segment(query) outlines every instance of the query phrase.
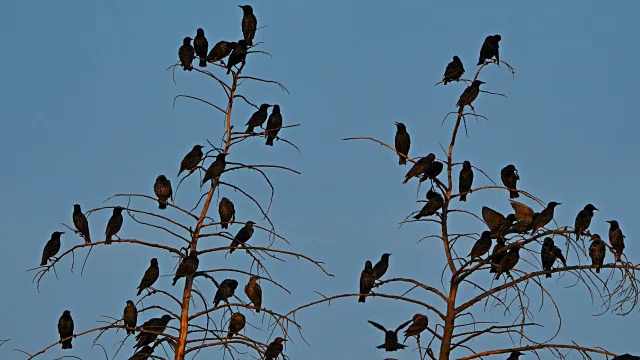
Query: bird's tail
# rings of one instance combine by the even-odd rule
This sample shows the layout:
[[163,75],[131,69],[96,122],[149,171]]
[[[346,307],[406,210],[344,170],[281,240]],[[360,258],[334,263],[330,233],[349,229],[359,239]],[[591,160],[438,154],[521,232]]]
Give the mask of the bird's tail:
[[200,58],[199,65],[201,67],[206,67],[207,65],[206,59],[204,58]]
[[266,145],[271,146],[273,146],[274,137],[272,136],[267,136]]
[[358,300],[359,303],[365,303],[366,301],[366,296],[361,295]]
[[249,125],[247,128],[248,129],[244,132],[247,133],[253,133],[254,131],[254,126]]
[[260,313],[260,308],[258,307],[256,307],[255,311],[257,312],[255,313]]
[[224,229],[228,229],[228,222],[221,222],[221,228]]
[[519,195],[518,191],[510,190],[510,198],[518,198],[519,196]]
[[127,329],[127,334],[133,334],[136,332],[133,330]]
[[233,241],[231,245],[231,248],[229,252],[230,254],[234,252],[238,245],[239,244],[235,241]]
[[176,283],[179,278],[180,277],[176,275],[173,280],[172,286],[175,286]]
[[497,280],[498,280],[500,276],[502,273],[497,270],[496,271],[496,275],[494,279]]
[[407,162],[405,157],[401,156],[399,156],[399,165],[406,165]]
[[484,60],[482,59],[480,59],[477,64],[477,66],[482,65],[484,62]]
[[416,219],[420,219],[422,216],[419,214],[416,215],[412,218]]
[[85,243],[90,244],[91,242],[91,238],[89,233],[88,232],[85,234],[83,234],[83,238],[84,236]]
[[596,273],[600,273],[600,267],[597,267],[596,269]]
[[460,199],[459,200],[463,202],[466,202],[466,198],[467,194],[465,193],[460,195]]
[[552,274],[551,273],[547,273],[546,276],[546,278],[552,278]]
[[43,255],[40,265],[41,266],[47,265],[46,264],[48,260],[44,255]]
[[167,206],[166,203],[160,200],[158,202],[159,206],[157,207],[160,209],[166,209]]
[[226,72],[227,75],[230,74],[232,66],[230,65],[228,65],[227,70],[227,74]]
[[234,333],[233,334],[230,330],[227,335],[227,339],[231,339],[233,337]]
[[580,230],[576,230],[575,232],[576,240],[577,242],[580,238]]
[[64,341],[62,343],[62,349],[72,349],[72,339],[68,339]]
[[405,184],[409,181],[411,177],[405,177],[405,181],[404,179],[403,184]]
[[112,235],[108,235],[105,239],[105,244],[109,245],[110,244],[112,243]]
[[140,295],[143,290],[143,289],[144,288],[140,287],[139,286],[138,291],[136,296],[140,296]]

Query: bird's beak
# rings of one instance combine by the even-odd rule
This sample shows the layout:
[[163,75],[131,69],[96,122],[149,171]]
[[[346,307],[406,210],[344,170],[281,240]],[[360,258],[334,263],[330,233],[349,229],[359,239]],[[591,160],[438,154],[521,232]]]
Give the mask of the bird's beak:
[[613,221],[606,221],[607,223],[611,223]]
[[598,211],[600,210],[594,207],[594,210]]

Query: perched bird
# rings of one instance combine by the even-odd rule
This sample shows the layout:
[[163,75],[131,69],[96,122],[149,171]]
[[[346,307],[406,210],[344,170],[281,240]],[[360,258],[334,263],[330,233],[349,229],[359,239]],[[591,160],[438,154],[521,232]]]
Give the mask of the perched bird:
[[408,134],[406,127],[403,123],[397,122],[395,123],[397,130],[395,136],[395,148],[397,152],[405,156],[399,155],[399,165],[406,165],[407,161],[405,155],[407,157],[410,147],[411,143],[409,132]]
[[[370,293],[374,285],[376,280],[374,276],[373,269],[371,261],[367,260],[365,263],[365,267],[361,273],[360,280],[360,286],[359,293],[362,294],[366,294]],[[366,303],[366,296],[360,295],[358,301],[360,303]],[[388,266],[388,259],[387,261],[387,268]]]
[[510,194],[511,199],[520,197],[517,189],[517,182],[520,178],[517,170],[514,165],[510,164],[506,166],[501,170],[501,179],[505,187],[509,188]]
[[481,236],[474,244],[469,254],[471,260],[482,257],[484,254],[488,253],[491,248],[492,242],[491,235],[491,231],[484,231]]
[[427,316],[422,314],[415,314],[412,319],[412,324],[404,331],[405,337],[404,342],[406,342],[407,338],[414,336],[419,339],[420,333],[427,329],[429,320]]
[[377,323],[370,320],[368,322],[375,327],[385,332],[385,340],[383,344],[375,347],[379,349],[384,349],[389,352],[398,350],[406,348],[408,346],[398,343],[398,337],[397,333],[402,329],[412,322],[412,319],[400,325],[395,331],[389,330]]
[[192,64],[195,57],[195,53],[194,49],[191,44],[192,38],[186,36],[183,40],[183,45],[179,49],[178,55],[184,71],[190,71],[193,69]]
[[[152,343],[156,339],[158,335],[157,333],[164,333],[168,324],[173,318],[169,315],[164,315],[160,318],[153,318],[148,320],[139,328],[139,332],[136,336],[137,343],[134,346],[134,348],[139,349],[144,347]],[[154,332],[154,333],[147,332],[149,331]]]
[[154,192],[158,199],[159,209],[166,209],[168,200],[172,197],[172,191],[171,182],[163,175],[159,175],[156,179],[154,186]]
[[515,215],[511,214],[510,217],[505,218],[501,213],[486,206],[483,206],[481,213],[483,219],[487,225],[491,233],[491,238],[502,238],[507,234],[508,230],[515,219]]
[[261,104],[258,110],[253,114],[245,125],[248,127],[245,133],[253,133],[255,127],[261,127],[267,119],[268,112],[267,114],[268,108],[272,105],[266,104]]
[[59,319],[58,324],[58,330],[60,338],[60,341],[62,345],[62,349],[72,349],[72,338],[74,330],[74,322],[70,314],[70,310],[65,310]]
[[443,82],[445,86],[450,82],[455,81],[459,81],[460,77],[464,74],[465,70],[463,64],[458,56],[453,56],[453,59],[447,66],[443,76]]
[[265,360],[275,360],[282,352],[284,348],[282,344],[282,343],[286,341],[284,338],[280,337],[276,337],[273,342],[272,342],[268,345],[266,350],[265,353]]
[[496,277],[495,275],[495,280],[498,280],[500,276],[504,273],[509,274],[510,270],[512,270],[518,262],[520,258],[519,254],[520,246],[515,246],[510,248],[500,263],[498,267]]
[[247,297],[253,305],[254,309],[255,309],[256,313],[260,313],[260,311],[262,304],[262,291],[261,287],[257,281],[260,277],[256,275],[251,275],[249,282],[245,285],[244,290]]
[[611,245],[615,257],[615,261],[622,261],[621,257],[623,253],[625,247],[624,240],[625,237],[622,232],[617,221],[615,219],[610,221],[606,221],[610,224],[609,235],[609,241]]
[[611,359],[612,360],[640,360],[640,356],[634,356],[627,353],[628,354],[624,354]]
[[228,303],[228,298],[232,297],[238,285],[237,281],[233,279],[225,279],[219,286],[214,297],[214,307],[217,307],[220,302],[224,301]]
[[240,229],[233,239],[229,253],[233,253],[237,247],[241,244],[245,244],[252,236],[254,232],[253,224],[256,224],[252,221],[247,221],[244,227]]
[[212,163],[206,171],[202,181],[203,186],[207,181],[211,180],[213,182],[217,181],[217,180],[221,175],[223,173],[226,166],[226,159],[227,153],[221,153],[216,156],[216,160]]
[[235,208],[233,204],[228,198],[224,197],[220,200],[219,207],[219,213],[221,224],[222,229],[227,229],[230,221],[235,221]]
[[202,28],[198,28],[197,33],[194,39],[193,46],[196,54],[199,58],[199,67],[207,67],[206,61],[208,49],[208,42],[204,34],[204,30]]
[[241,25],[242,25],[242,32],[245,40],[249,47],[253,45],[252,41],[253,41],[257,27],[257,20],[250,5],[239,5],[243,11],[243,17]]
[[190,254],[182,259],[176,271],[173,281],[172,286],[174,286],[179,278],[184,277],[189,277],[193,276],[196,272],[198,268],[199,264],[198,253],[196,250],[191,250]]
[[592,266],[596,266],[596,273],[600,273],[604,260],[606,253],[606,245],[605,243],[598,234],[592,234],[591,237],[591,244],[589,247],[589,255],[592,261]]
[[437,192],[431,189],[427,193],[427,197],[428,201],[418,213],[418,214],[413,217],[415,219],[419,219],[423,217],[427,217],[436,214],[437,211],[443,207],[444,203],[444,198]]
[[141,349],[136,352],[133,356],[128,359],[130,360],[146,360],[150,358],[153,353],[154,349],[150,346],[146,345],[148,346],[145,346]]
[[532,229],[531,234],[534,235],[535,231],[545,226],[553,220],[555,206],[562,204],[552,201],[547,204],[547,207],[540,212],[535,214],[531,225]]
[[501,35],[491,35],[486,37],[483,44],[481,48],[478,64],[476,65],[482,65],[486,60],[491,60],[494,56],[499,66],[499,42],[501,39]]
[[506,254],[505,248],[507,244],[503,238],[498,238],[496,243],[489,258],[491,265],[490,273],[497,273],[500,265]]
[[178,176],[185,170],[189,171],[189,175],[195,171],[202,160],[203,156],[202,147],[204,146],[200,145],[195,145],[189,153],[185,156],[181,162],[180,168]]
[[[551,271],[556,260],[560,260],[566,268],[566,261],[561,251],[554,243],[553,239],[550,237],[546,237],[543,242],[541,250],[541,260],[542,266],[544,271]],[[552,277],[552,273],[547,273],[546,275],[547,279]]]
[[60,236],[65,233],[56,231],[52,233],[50,240],[47,242],[44,248],[40,265],[43,266],[53,257],[57,254],[61,247]]
[[277,136],[282,126],[282,116],[280,112],[280,108],[279,105],[274,105],[272,112],[269,117],[267,121],[266,130],[266,134],[267,138],[266,141],[266,145],[273,146],[273,141]]
[[512,351],[509,356],[506,360],[518,360],[521,355],[525,355],[524,354],[518,351]]
[[471,189],[473,181],[474,174],[471,165],[469,161],[464,161],[463,166],[460,172],[459,177],[459,185],[460,201],[466,201],[467,194],[471,192]]
[[159,269],[158,262],[156,258],[152,258],[150,262],[150,266],[148,268],[145,272],[138,287],[138,291],[137,296],[139,296],[143,290],[148,288],[154,284],[157,280],[159,276]]
[[516,217],[517,223],[513,224],[509,232],[514,233],[524,233],[532,229],[534,219],[537,215],[532,208],[524,204],[514,200],[510,200],[511,205],[515,212],[514,216]]
[[436,156],[432,152],[425,157],[423,157],[417,160],[412,167],[406,174],[403,183],[407,183],[410,179],[414,177],[418,177],[425,172],[426,168],[435,160]]
[[576,236],[576,241],[579,240],[580,236],[589,228],[591,221],[594,215],[594,210],[599,210],[595,206],[591,204],[587,204],[578,214],[575,219],[574,228]]
[[480,85],[486,83],[479,80],[474,80],[471,85],[464,90],[455,106],[459,107],[459,113],[462,113],[465,106],[469,106],[473,109],[472,103],[478,96],[480,92]]
[[123,217],[122,212],[124,208],[117,205],[113,210],[112,215],[109,220],[105,232],[105,244],[112,244],[112,237],[116,235],[120,230],[122,226],[123,222]]
[[391,254],[389,253],[386,253],[382,254],[381,259],[373,266],[372,273],[374,280],[378,280],[387,272],[389,265],[389,258]]
[[79,204],[74,204],[74,209],[72,217],[74,225],[76,228],[77,232],[81,234],[85,241],[85,243],[91,243],[91,241],[88,221],[86,217],[83,213]]
[[231,318],[229,324],[229,328],[227,336],[228,339],[231,339],[234,335],[239,333],[245,326],[246,320],[244,315],[238,312],[236,312],[231,315]]
[[227,75],[231,72],[232,67],[245,61],[248,50],[247,44],[245,40],[239,40],[235,45],[229,57],[227,64]]
[[136,326],[137,322],[138,311],[134,304],[132,300],[127,300],[126,305],[124,309],[123,316],[123,320],[124,326],[128,328],[126,330],[127,334],[131,334],[135,333]]
[[442,162],[437,161],[433,161],[425,168],[424,173],[421,179],[420,178],[420,182],[426,181],[427,179],[434,180],[435,180],[438,175],[442,172],[444,166]]
[[238,43],[235,42],[220,41],[216,43],[209,53],[206,60],[209,62],[214,63],[220,61],[229,56]]

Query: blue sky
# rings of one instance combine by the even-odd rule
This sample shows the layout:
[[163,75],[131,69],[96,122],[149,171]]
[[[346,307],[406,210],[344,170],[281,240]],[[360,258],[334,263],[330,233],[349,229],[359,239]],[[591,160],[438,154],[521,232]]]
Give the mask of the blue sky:
[[[522,188],[547,201],[561,201],[556,218],[561,224],[572,225],[576,214],[588,201],[599,207],[591,229],[605,236],[609,225],[603,221],[617,218],[627,236],[627,255],[636,262],[640,254],[634,235],[640,232],[636,188],[639,173],[633,160],[638,152],[636,113],[638,74],[632,70],[638,57],[635,20],[639,5],[629,2],[566,1],[548,6],[510,2],[437,3],[420,1],[379,2],[329,0],[320,2],[280,1],[252,3],[262,29],[256,37],[273,56],[250,56],[246,74],[282,81],[291,91],[290,96],[271,86],[247,83],[243,92],[255,102],[280,103],[285,124],[299,123],[303,125],[280,133],[300,146],[302,155],[281,142],[267,149],[259,138],[242,145],[229,156],[229,161],[284,164],[302,171],[300,176],[274,171],[269,173],[277,188],[271,215],[278,231],[292,243],[290,248],[324,261],[334,278],[326,277],[310,264],[293,261],[271,264],[272,274],[294,292],[291,296],[264,284],[265,306],[281,312],[318,298],[314,290],[327,295],[356,291],[360,271],[366,259],[376,260],[383,251],[392,253],[389,276],[414,277],[437,286],[443,261],[440,243],[417,240],[438,230],[433,224],[410,224],[398,229],[398,222],[415,209],[416,184],[401,185],[406,168],[397,166],[397,157],[376,144],[341,141],[346,136],[370,136],[392,143],[396,120],[404,122],[412,136],[411,156],[435,152],[450,139],[452,121],[439,125],[464,88],[461,84],[433,87],[453,55],[459,55],[471,77],[483,39],[490,34],[501,33],[501,58],[517,68],[515,81],[506,70],[493,67],[483,72],[484,90],[506,93],[509,99],[481,94],[474,105],[489,121],[469,122],[469,137],[460,137],[454,155],[460,161],[467,159],[497,179],[501,167],[512,162],[520,171]],[[163,253],[123,245],[95,249],[83,276],[69,270],[69,259],[58,268],[59,281],[48,275],[39,294],[25,270],[36,266],[51,232],[71,223],[72,203],[80,203],[85,210],[100,206],[109,195],[126,192],[152,194],[153,180],[163,172],[174,182],[181,158],[195,143],[217,142],[223,131],[221,115],[202,104],[181,99],[172,107],[174,95],[189,94],[224,103],[218,86],[199,74],[176,71],[176,85],[166,68],[175,62],[182,37],[195,35],[196,27],[204,28],[210,42],[239,39],[241,12],[236,2],[67,1],[63,2],[8,2],[0,15],[0,40],[4,49],[0,133],[0,157],[4,170],[0,185],[5,189],[1,222],[5,244],[0,265],[5,290],[0,337],[13,340],[0,349],[3,358],[22,358],[13,348],[33,352],[57,340],[56,323],[63,309],[71,309],[78,331],[97,326],[102,315],[120,316],[126,300],[131,298],[150,257],[158,257],[162,273],[169,274],[176,260]],[[313,308],[298,314],[308,346],[297,337],[285,350],[292,359],[382,359],[389,355],[373,347],[382,342],[382,334],[365,322],[368,318],[393,328],[419,310],[411,306],[377,298],[360,307],[352,298]],[[555,277],[547,282],[564,314],[560,341],[605,347],[615,352],[640,352],[635,336],[640,330],[637,310],[625,318],[609,315],[591,317],[600,310],[584,289],[568,288],[573,282]],[[477,212],[485,204],[504,212],[510,207],[503,192],[472,194],[464,208]],[[126,221],[120,235],[173,243],[166,236]],[[250,173],[233,172],[227,178],[267,198],[267,188]],[[229,259],[217,254],[201,260],[201,265],[249,267],[242,254]],[[258,212],[236,194],[226,192],[239,210],[239,220],[260,220]],[[100,353],[88,338],[74,340],[74,355],[95,359]],[[198,190],[193,180],[182,184],[178,205],[192,206]],[[110,214],[103,212],[90,217],[92,234],[99,238]],[[233,124],[243,125],[254,110],[240,103],[234,110]],[[463,217],[452,224],[464,231],[482,231],[483,225]],[[78,235],[64,234],[63,249],[81,241]],[[108,348],[123,338],[121,333],[106,337],[101,343]],[[414,359],[418,354],[409,349],[393,355],[400,359]],[[266,242],[264,234],[252,240],[257,246]],[[213,297],[213,288],[203,283],[203,291]],[[263,329],[267,326],[252,316],[248,319]],[[254,336],[267,338],[268,332],[250,331]],[[42,358],[61,356],[58,348]],[[132,339],[125,344],[128,356]]]

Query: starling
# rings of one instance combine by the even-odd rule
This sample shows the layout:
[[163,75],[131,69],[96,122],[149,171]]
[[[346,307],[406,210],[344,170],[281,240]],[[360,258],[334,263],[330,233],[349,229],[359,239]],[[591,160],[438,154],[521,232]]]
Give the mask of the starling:
[[233,279],[225,279],[219,286],[214,297],[214,307],[217,307],[219,303],[223,300],[228,303],[228,298],[233,297],[236,289],[238,285],[237,281]]
[[124,208],[117,205],[113,210],[112,215],[109,220],[105,232],[105,244],[110,245],[112,242],[112,237],[118,233],[122,227],[123,221],[122,210],[123,212]]
[[219,41],[210,51],[207,57],[207,61],[213,63],[220,61],[229,56],[238,43],[235,42]]
[[[164,333],[168,324],[173,318],[169,315],[164,315],[160,318],[153,318],[147,321],[139,328],[139,332],[136,336],[137,343],[134,346],[134,348],[139,349],[144,347],[152,343],[156,339],[158,335],[157,333]],[[150,331],[155,333],[144,332],[146,331]]]
[[444,200],[442,196],[437,192],[431,189],[427,193],[427,197],[428,201],[418,213],[418,214],[413,217],[415,219],[419,219],[423,217],[427,217],[436,214],[437,211],[442,208],[444,204]]
[[521,355],[525,355],[524,354],[518,351],[512,351],[509,356],[506,360],[518,360]]
[[548,203],[546,208],[541,211],[540,213],[536,213],[533,218],[532,225],[532,229],[531,234],[534,235],[535,231],[541,228],[545,228],[543,227],[553,220],[554,213],[554,209],[556,206],[562,204],[553,201]]
[[191,45],[191,38],[186,36],[183,40],[183,45],[179,49],[178,55],[184,71],[190,71],[193,69],[192,64],[195,57],[194,49]]
[[154,284],[157,280],[159,276],[159,269],[158,262],[156,258],[152,258],[150,262],[150,266],[145,272],[138,287],[138,291],[137,296],[139,296],[143,290],[148,288]]
[[72,217],[74,225],[76,228],[77,232],[81,234],[87,244],[92,242],[91,241],[88,221],[86,217],[83,213],[79,204],[74,204],[74,209]]
[[589,255],[592,260],[592,266],[596,266],[596,273],[600,273],[604,260],[606,253],[606,245],[605,243],[598,234],[592,234],[591,237],[592,244],[589,247]]
[[458,56],[453,56],[453,60],[447,66],[445,72],[443,76],[443,82],[445,86],[450,82],[455,81],[459,81],[460,77],[464,74],[465,71],[462,63]]
[[283,350],[283,346],[282,343],[286,341],[286,340],[281,337],[276,337],[273,342],[272,342],[268,345],[266,350],[265,353],[265,360],[275,360],[281,354]]
[[[367,294],[370,293],[375,283],[375,279],[374,275],[371,261],[367,260],[365,263],[365,267],[361,273],[360,280],[360,294]],[[360,303],[366,303],[366,296],[360,295],[358,301]],[[387,268],[388,266],[388,256],[387,258]]]
[[615,257],[615,261],[622,261],[621,257],[623,253],[625,247],[624,240],[625,237],[622,232],[617,221],[615,219],[610,221],[606,221],[610,224],[609,235],[609,241],[613,251]]
[[238,312],[236,312],[231,315],[231,318],[229,324],[229,328],[227,336],[227,339],[231,339],[234,335],[239,333],[245,326],[246,320],[244,315]]
[[233,253],[238,246],[247,242],[252,236],[254,232],[253,224],[256,224],[252,221],[247,221],[244,227],[238,231],[233,240],[231,246],[230,253]]
[[481,235],[480,239],[477,240],[473,246],[469,254],[470,259],[473,261],[474,259],[482,257],[484,254],[488,253],[491,248],[492,243],[491,238],[491,231],[484,231]]
[[519,254],[520,246],[516,245],[508,250],[507,254],[503,258],[498,267],[496,277],[495,275],[495,280],[498,280],[501,274],[505,273],[509,274],[509,271],[513,269],[519,260],[520,258]]
[[385,332],[385,340],[383,344],[375,347],[379,349],[384,349],[389,352],[398,350],[406,348],[407,346],[399,343],[397,333],[402,329],[412,322],[412,319],[400,325],[395,331],[389,330],[377,323],[370,320],[368,322],[375,327]]
[[427,316],[422,314],[415,314],[412,319],[412,323],[404,332],[405,336],[404,343],[408,339],[406,338],[414,336],[418,338],[420,337],[420,333],[427,329],[429,320]]
[[[541,258],[542,266],[544,271],[551,271],[556,260],[560,260],[566,268],[566,261],[561,251],[554,243],[553,239],[550,237],[545,237],[541,250]],[[552,277],[552,273],[547,273],[546,275],[547,279]]]
[[235,221],[235,210],[234,205],[227,197],[223,197],[219,204],[219,212],[221,224],[222,229],[227,229],[230,221]]
[[58,326],[58,330],[60,337],[60,341],[62,345],[62,349],[72,349],[72,338],[74,330],[74,323],[69,310],[65,310],[59,319]]
[[136,352],[133,356],[128,359],[130,360],[145,360],[149,359],[151,355],[152,355],[154,350],[152,347],[147,345],[148,346],[145,346],[141,349]]
[[531,230],[533,223],[534,219],[537,215],[530,207],[524,204],[514,200],[510,200],[511,205],[515,212],[514,216],[518,222],[513,225],[510,230],[511,233],[524,233]]
[[459,113],[462,113],[465,106],[470,106],[473,110],[472,102],[478,97],[480,90],[480,85],[486,83],[479,80],[474,80],[471,85],[464,90],[455,106],[459,106]]
[[403,155],[399,155],[399,165],[406,165],[407,160],[406,159],[406,155],[407,157],[410,148],[411,142],[409,133],[407,131],[406,127],[403,123],[397,122],[395,123],[397,130],[395,136],[395,148],[398,153]]
[[491,35],[486,37],[481,49],[478,64],[476,65],[482,65],[486,60],[491,60],[494,56],[499,65],[499,42],[501,39],[501,35]]
[[172,286],[174,286],[179,278],[184,277],[189,277],[193,276],[196,272],[199,264],[198,253],[196,250],[191,250],[190,254],[184,258],[183,258],[178,267],[174,276]]
[[471,165],[469,161],[464,161],[462,169],[459,175],[459,185],[460,201],[466,201],[467,194],[471,192],[471,189],[473,181],[474,174]]
[[244,290],[247,297],[253,305],[255,309],[256,313],[260,313],[262,302],[262,290],[260,286],[257,281],[260,277],[256,275],[251,275],[249,282],[245,286]]
[[435,154],[431,153],[424,157],[423,157],[416,161],[410,170],[406,174],[404,179],[403,184],[408,182],[411,178],[419,176],[424,173],[426,169],[436,158]]
[[599,210],[595,206],[591,204],[587,204],[578,214],[575,220],[574,228],[576,236],[576,241],[579,240],[580,236],[589,228],[591,221],[594,215],[594,210]]
[[195,53],[199,58],[199,67],[207,67],[206,61],[208,49],[208,42],[204,34],[204,30],[202,28],[198,28],[197,33],[194,39],[194,46]]
[[56,231],[52,233],[50,240],[47,242],[44,248],[40,265],[43,266],[48,262],[50,258],[54,257],[57,254],[61,247],[60,236],[65,233]]
[[382,254],[381,258],[375,265],[372,270],[372,273],[374,280],[378,280],[388,271],[390,253],[385,253],[383,254]]
[[128,300],[124,309],[123,318],[124,326],[128,328],[126,330],[127,334],[131,334],[135,333],[135,330],[137,322],[138,311],[133,302],[134,301]]
[[272,112],[269,117],[267,121],[266,132],[267,139],[266,140],[266,145],[273,146],[273,141],[277,136],[282,126],[282,116],[280,112],[280,108],[279,105],[274,105]]
[[501,170],[501,179],[505,187],[509,188],[510,194],[511,199],[520,197],[516,185],[518,180],[520,180],[518,172],[514,165],[510,164],[506,166]]
[[235,45],[229,57],[227,64],[227,75],[231,72],[232,67],[236,65],[244,62],[248,51],[247,44],[244,40],[239,40]]
[[489,259],[491,263],[491,268],[490,273],[497,273],[500,264],[505,257],[506,253],[504,249],[506,246],[505,240],[502,238],[498,238],[496,244],[493,249]]
[[501,232],[502,228],[507,220],[504,215],[486,206],[483,206],[481,211],[482,217],[485,222],[490,230],[492,238],[499,238],[503,237],[506,233]]
[[250,118],[246,124],[248,129],[244,133],[254,133],[254,127],[261,127],[267,119],[267,110],[272,105],[266,104],[261,104],[259,108]]
[[420,182],[422,182],[428,179],[433,180],[435,180],[438,175],[442,172],[444,166],[442,162],[437,161],[433,161],[426,167],[423,175],[421,179],[420,178]]
[[179,176],[183,171],[188,170],[190,174],[195,171],[202,160],[203,156],[202,150],[203,146],[199,145],[195,145],[189,153],[185,156],[181,162],[180,169],[178,175]]
[[243,11],[242,28],[242,32],[245,40],[249,47],[253,45],[252,42],[254,38],[257,27],[257,20],[250,5],[239,5]]
[[216,160],[212,163],[206,171],[202,181],[203,186],[207,181],[211,180],[215,183],[224,171],[226,164],[226,159],[227,153],[221,153],[216,156]]
[[154,186],[154,192],[158,199],[159,209],[166,209],[167,205],[167,201],[171,198],[172,200],[172,191],[171,182],[163,175],[159,175],[156,179]]

